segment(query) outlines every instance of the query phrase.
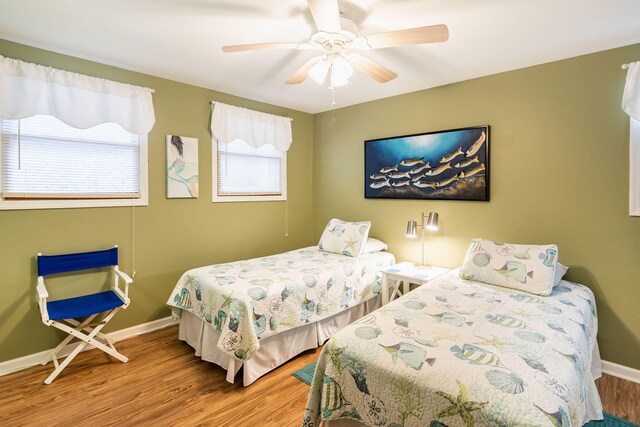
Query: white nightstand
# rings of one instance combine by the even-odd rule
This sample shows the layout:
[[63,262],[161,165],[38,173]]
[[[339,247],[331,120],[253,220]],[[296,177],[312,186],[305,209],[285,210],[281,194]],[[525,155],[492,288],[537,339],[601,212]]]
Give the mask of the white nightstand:
[[443,267],[432,266],[427,268],[421,268],[410,262],[402,262],[391,266],[381,271],[382,277],[382,305],[386,304],[397,296],[401,296],[400,289],[400,285],[402,285],[402,294],[406,294],[410,289],[410,284],[414,284],[420,286],[451,270]]

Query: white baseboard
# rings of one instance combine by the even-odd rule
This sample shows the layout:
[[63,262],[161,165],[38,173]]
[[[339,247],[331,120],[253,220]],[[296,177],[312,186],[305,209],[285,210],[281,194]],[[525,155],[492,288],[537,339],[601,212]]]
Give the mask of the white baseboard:
[[170,316],[164,318],[138,325],[106,334],[110,338],[117,342],[129,338],[147,333],[167,327],[179,322]]
[[[105,334],[115,342],[150,332],[170,326],[178,322],[171,317],[168,317]],[[38,365],[53,349],[49,349],[41,352],[10,360],[0,363],[0,376]],[[62,349],[59,353],[59,357],[64,357],[70,353],[73,348],[77,345],[78,340]],[[86,351],[95,348],[89,345],[83,350]]]
[[603,360],[601,365],[603,373],[640,384],[640,370],[628,367],[611,362],[605,361]]

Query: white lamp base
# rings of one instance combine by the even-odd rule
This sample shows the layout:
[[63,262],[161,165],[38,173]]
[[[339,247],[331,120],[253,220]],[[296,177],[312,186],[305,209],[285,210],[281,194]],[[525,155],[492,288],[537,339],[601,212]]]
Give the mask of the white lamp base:
[[422,264],[422,265],[414,263],[414,266],[416,269],[425,270],[431,269],[433,266],[429,264]]

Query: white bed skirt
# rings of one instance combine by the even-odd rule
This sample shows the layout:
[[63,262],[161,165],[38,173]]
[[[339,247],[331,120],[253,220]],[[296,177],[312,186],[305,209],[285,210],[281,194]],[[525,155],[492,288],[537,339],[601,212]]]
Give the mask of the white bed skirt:
[[371,299],[323,320],[291,329],[270,337],[260,340],[260,347],[250,360],[244,362],[231,358],[217,348],[220,335],[213,327],[187,311],[182,311],[179,329],[179,339],[186,342],[195,349],[195,354],[204,360],[218,365],[227,371],[227,381],[233,384],[236,373],[243,367],[243,386],[249,385],[263,375],[303,352],[320,346],[334,334],[344,327],[371,312],[381,307],[381,296],[378,295]]

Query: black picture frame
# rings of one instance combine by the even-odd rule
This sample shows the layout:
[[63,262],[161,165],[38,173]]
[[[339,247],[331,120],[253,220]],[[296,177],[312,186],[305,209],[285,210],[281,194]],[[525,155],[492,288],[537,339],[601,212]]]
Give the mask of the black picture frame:
[[364,198],[394,199],[489,201],[489,161],[490,125],[476,126],[367,140],[364,143],[364,157],[365,161]]

